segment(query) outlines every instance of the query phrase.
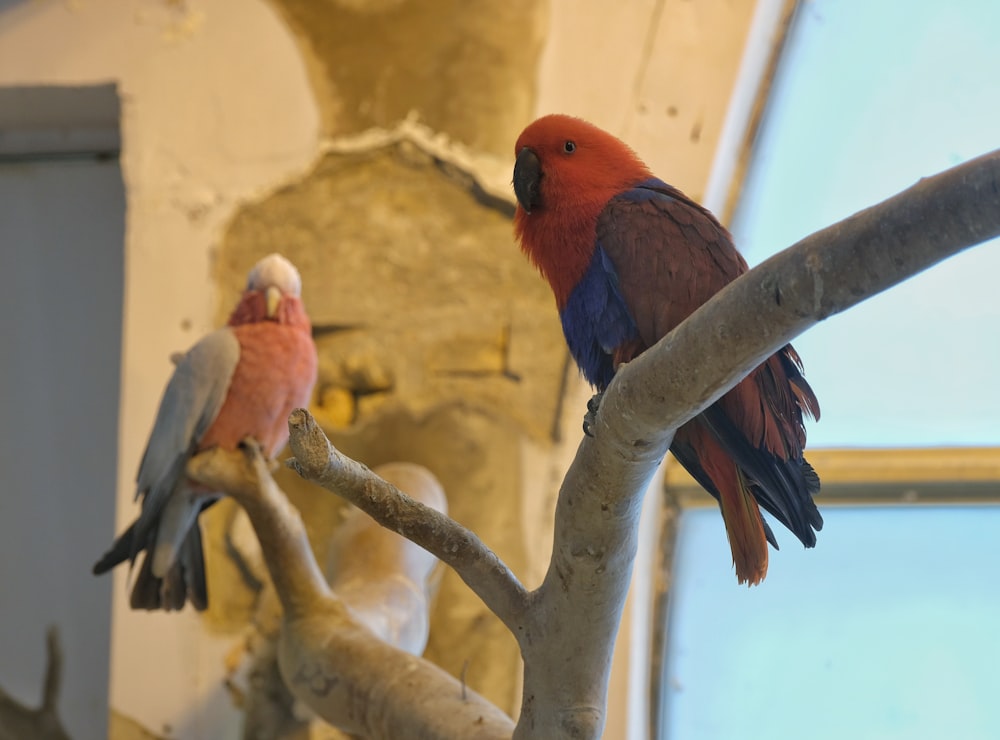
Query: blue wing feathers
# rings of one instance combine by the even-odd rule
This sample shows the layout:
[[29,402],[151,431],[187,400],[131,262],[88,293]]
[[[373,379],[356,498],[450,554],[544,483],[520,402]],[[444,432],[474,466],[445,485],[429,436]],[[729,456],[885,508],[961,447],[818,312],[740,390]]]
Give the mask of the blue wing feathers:
[[618,275],[603,248],[597,244],[588,270],[572,292],[560,313],[563,329],[570,351],[587,380],[596,387],[605,388],[614,374],[613,353],[617,347],[636,338],[637,330],[619,289]]

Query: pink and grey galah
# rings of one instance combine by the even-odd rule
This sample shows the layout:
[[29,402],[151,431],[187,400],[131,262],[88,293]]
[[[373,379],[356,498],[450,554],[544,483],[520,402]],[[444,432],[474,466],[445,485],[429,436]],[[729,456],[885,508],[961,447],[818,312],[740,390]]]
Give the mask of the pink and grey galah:
[[301,277],[292,263],[277,253],[260,259],[249,274],[247,287],[225,326],[207,335],[176,360],[176,366],[164,392],[138,473],[136,497],[142,500],[140,515],[92,568],[99,575],[127,560],[133,565],[140,552],[146,552],[129,600],[133,609],[181,610],[188,599],[196,609],[206,609],[208,598],[198,514],[221,497],[221,492],[207,490],[187,478],[184,467],[193,455],[216,447],[234,451],[244,438],[253,436],[270,459],[282,450],[288,439],[287,417],[294,408],[307,406],[317,377],[317,357],[309,320],[301,299]]

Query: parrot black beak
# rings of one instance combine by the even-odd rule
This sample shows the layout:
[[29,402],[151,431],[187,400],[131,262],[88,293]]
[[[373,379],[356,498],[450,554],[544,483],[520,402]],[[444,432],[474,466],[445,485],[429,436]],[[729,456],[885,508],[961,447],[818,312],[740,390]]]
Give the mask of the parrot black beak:
[[530,214],[532,210],[541,204],[540,191],[540,184],[542,176],[541,164],[537,156],[532,149],[525,147],[518,153],[513,172],[513,185],[517,201],[525,212]]

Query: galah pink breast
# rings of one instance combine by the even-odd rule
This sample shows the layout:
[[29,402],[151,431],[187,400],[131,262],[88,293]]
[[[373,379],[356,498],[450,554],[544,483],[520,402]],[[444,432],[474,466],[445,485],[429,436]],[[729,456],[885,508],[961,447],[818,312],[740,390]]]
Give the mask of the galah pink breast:
[[200,528],[197,521],[199,513],[220,498],[221,492],[206,490],[187,478],[184,470],[192,455],[217,447],[234,451],[245,437],[254,437],[271,459],[288,443],[287,417],[294,408],[308,406],[317,375],[317,356],[308,317],[301,301],[301,278],[295,267],[280,254],[272,254],[259,261],[249,273],[247,287],[226,326],[205,336],[180,358],[167,385],[138,472],[136,497],[141,499],[140,515],[93,567],[93,572],[100,575],[128,559],[132,565],[141,552],[146,551],[131,593],[132,609],[180,610],[189,599],[196,609],[206,609],[208,602]]

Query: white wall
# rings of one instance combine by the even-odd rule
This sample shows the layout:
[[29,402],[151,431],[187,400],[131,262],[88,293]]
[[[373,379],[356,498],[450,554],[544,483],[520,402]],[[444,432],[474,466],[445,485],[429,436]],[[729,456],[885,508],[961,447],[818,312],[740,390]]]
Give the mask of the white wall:
[[[258,0],[194,0],[179,4],[116,0],[90,0],[78,3],[37,0],[4,5],[0,15],[0,85],[118,83],[122,98],[123,172],[126,186],[125,287],[118,478],[118,531],[135,516],[133,478],[159,398],[171,368],[169,354],[188,346],[211,325],[216,304],[209,276],[211,249],[233,207],[307,166],[317,149],[318,116],[300,57],[285,27],[267,4]],[[160,733],[168,726],[176,737],[237,737],[236,715],[221,688],[222,654],[229,643],[206,635],[194,614],[152,615],[128,611],[124,569],[119,569],[113,580],[112,706]],[[89,568],[99,551],[77,553],[81,579],[90,580]],[[107,584],[92,580],[93,593],[107,593]]]

